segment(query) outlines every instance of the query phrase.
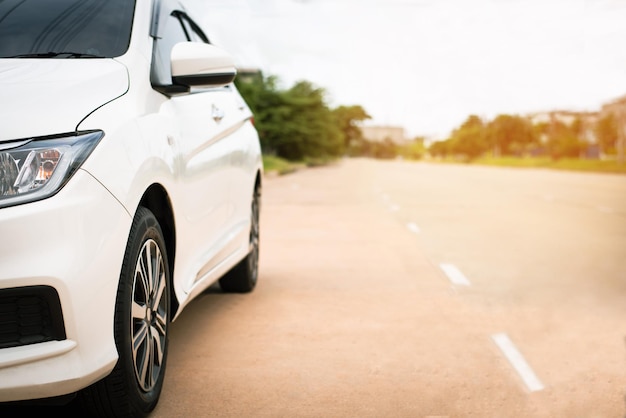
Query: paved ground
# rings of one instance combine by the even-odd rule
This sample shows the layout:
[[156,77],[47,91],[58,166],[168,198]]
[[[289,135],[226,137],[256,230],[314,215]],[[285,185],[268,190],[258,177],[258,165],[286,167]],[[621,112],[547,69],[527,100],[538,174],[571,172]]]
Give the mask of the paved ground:
[[626,176],[619,176],[349,159],[331,167],[311,169],[265,180],[262,211],[261,272],[258,288],[249,295],[231,295],[212,289],[192,303],[172,326],[170,356],[163,396],[152,417],[537,417],[626,418]]
[[169,368],[162,401],[152,416],[395,417],[626,417],[626,177],[360,160],[350,160],[332,167],[311,169],[266,181],[263,199],[261,280],[251,295],[225,295],[214,290],[193,303],[173,326]]

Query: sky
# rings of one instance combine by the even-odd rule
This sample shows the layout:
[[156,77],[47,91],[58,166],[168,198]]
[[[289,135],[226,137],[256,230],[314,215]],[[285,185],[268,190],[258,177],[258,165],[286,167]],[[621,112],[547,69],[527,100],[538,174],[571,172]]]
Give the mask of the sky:
[[366,124],[402,126],[407,137],[424,136],[431,139],[444,139],[472,113],[488,121],[499,114],[526,114],[553,110],[598,111],[603,104],[626,94],[626,0],[187,0],[188,8],[200,21],[212,42],[230,52],[240,68],[257,68],[278,78],[281,88],[288,88],[304,79],[325,90],[328,106],[361,105],[372,118]]

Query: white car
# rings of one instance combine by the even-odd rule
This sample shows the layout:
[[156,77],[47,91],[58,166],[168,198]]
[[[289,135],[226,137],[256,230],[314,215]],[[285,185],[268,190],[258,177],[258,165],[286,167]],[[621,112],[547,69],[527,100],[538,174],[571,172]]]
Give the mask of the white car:
[[258,277],[259,213],[263,173],[260,144],[250,110],[233,83],[236,73],[233,57],[212,44],[179,2],[172,0],[0,0],[0,272],[0,402],[74,397],[105,416],[145,416],[157,405],[163,383],[168,347],[168,328],[192,299],[217,281],[225,292],[248,292],[254,289]]

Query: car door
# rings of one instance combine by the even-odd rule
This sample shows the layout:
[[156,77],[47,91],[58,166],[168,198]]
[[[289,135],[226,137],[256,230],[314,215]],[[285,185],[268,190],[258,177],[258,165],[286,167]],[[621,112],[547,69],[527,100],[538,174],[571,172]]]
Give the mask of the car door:
[[[230,189],[236,150],[232,138],[245,115],[242,111],[233,92],[234,87],[229,85],[211,88],[201,88],[190,91],[178,91],[181,87],[172,84],[166,68],[153,70],[152,79],[155,88],[170,96],[168,112],[173,121],[176,134],[171,136],[172,145],[177,151],[177,199],[174,210],[177,214],[177,261],[174,273],[182,278],[184,291],[189,292],[195,284],[205,279],[210,280],[220,269],[229,264],[229,259],[236,252],[242,231],[238,228],[235,216],[236,212]],[[154,61],[168,63],[172,47],[179,42],[208,42],[207,38],[195,23],[181,10],[168,11],[159,21],[159,34],[155,41]]]

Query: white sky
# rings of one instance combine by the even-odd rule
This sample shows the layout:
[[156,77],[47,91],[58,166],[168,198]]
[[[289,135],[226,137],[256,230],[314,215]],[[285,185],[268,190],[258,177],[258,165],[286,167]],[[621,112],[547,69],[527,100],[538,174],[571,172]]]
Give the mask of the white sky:
[[240,67],[259,67],[267,75],[276,75],[286,89],[299,80],[307,80],[326,90],[329,106],[360,104],[373,118],[370,124],[398,125],[405,127],[407,136],[424,135],[441,139],[473,113],[489,119],[500,113],[525,113],[550,110],[598,110],[603,103],[626,94],[626,0],[187,0],[190,10],[198,16],[212,41],[232,53]]

